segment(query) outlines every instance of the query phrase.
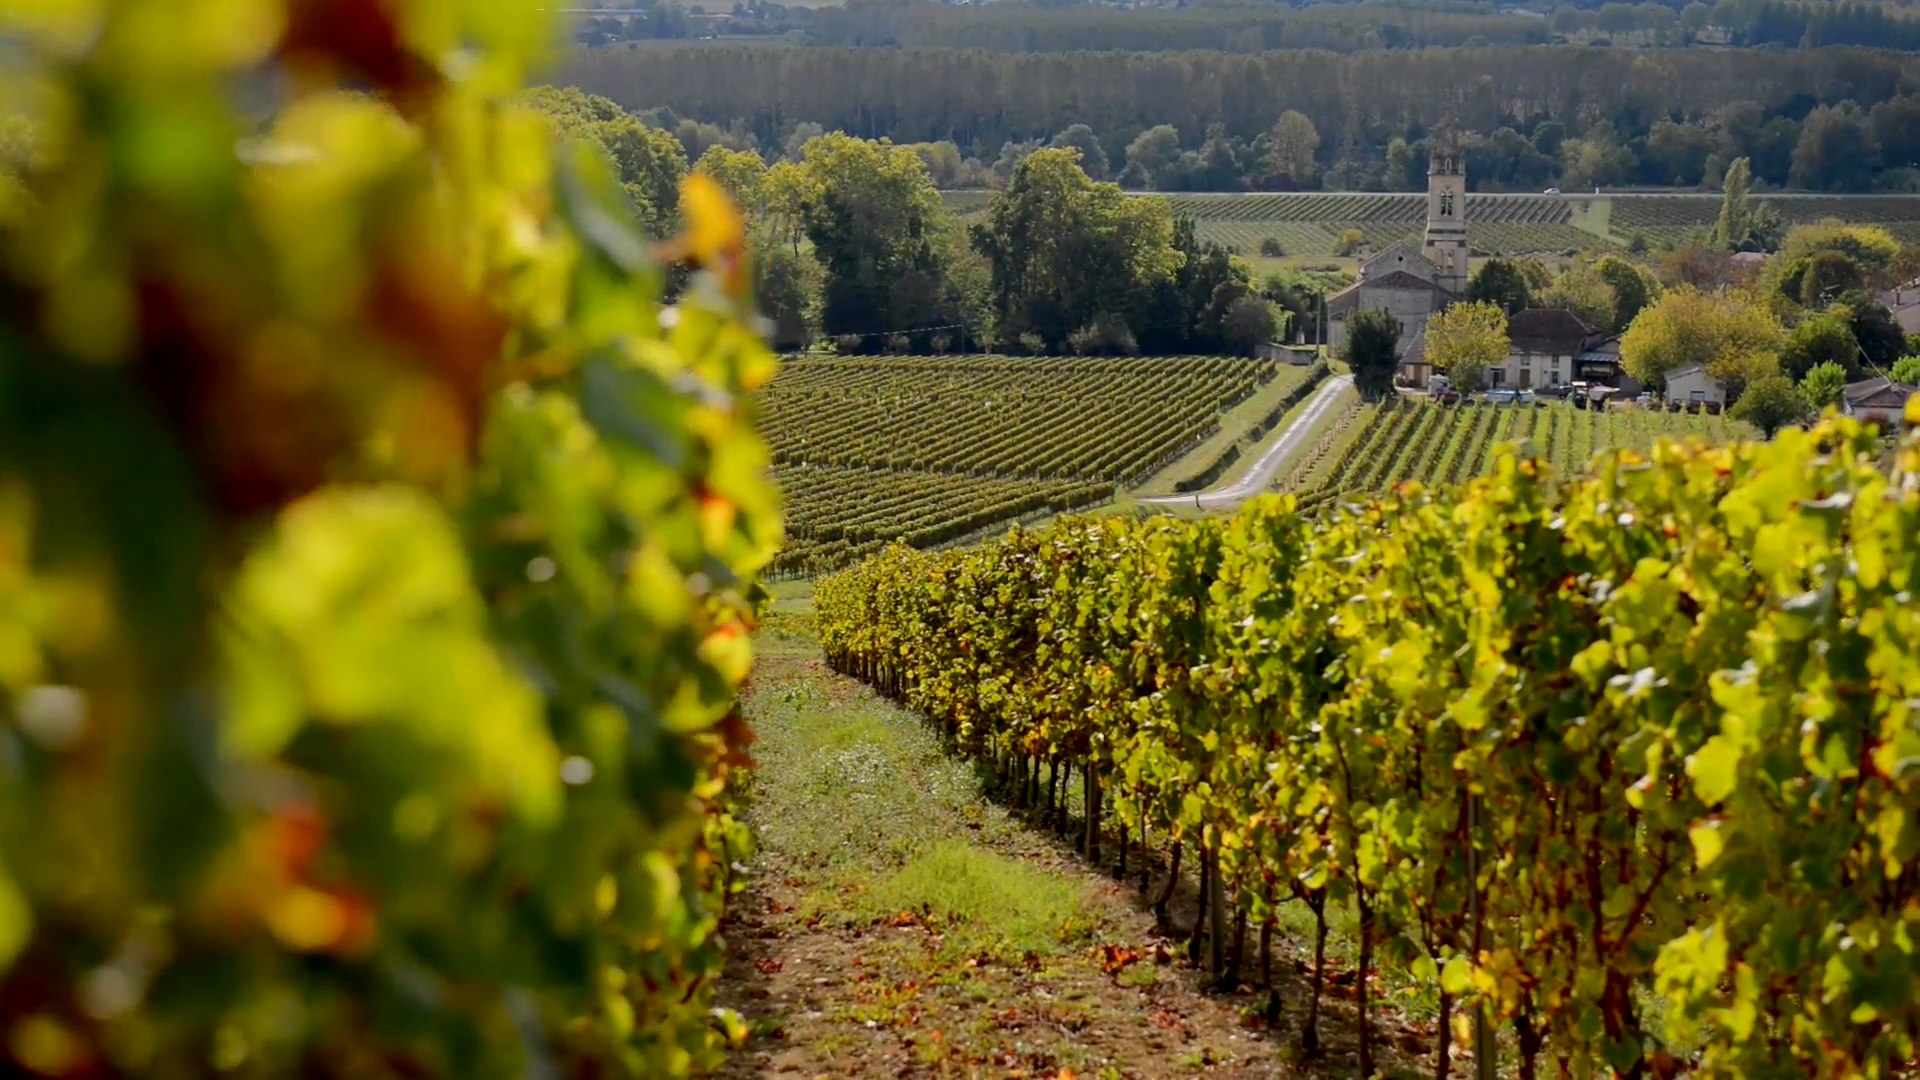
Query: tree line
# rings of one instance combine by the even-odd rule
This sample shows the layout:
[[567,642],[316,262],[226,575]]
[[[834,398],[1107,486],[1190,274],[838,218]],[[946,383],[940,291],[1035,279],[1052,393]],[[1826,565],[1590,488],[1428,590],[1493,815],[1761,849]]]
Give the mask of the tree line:
[[1304,49],[1356,52],[1380,49],[1530,45],[1577,41],[1669,46],[1704,44],[1743,46],[1855,45],[1908,50],[1920,48],[1920,22],[1900,9],[1862,3],[1809,3],[1798,0],[1683,0],[1624,3],[1613,0],[1577,0],[1545,13],[1499,12],[1486,3],[1410,4],[1379,0],[1294,7],[1275,5],[1168,8],[1061,7],[1012,2],[977,5],[950,5],[911,0],[856,0],[845,5],[816,9],[803,40],[812,45],[983,49],[1006,52],[1217,50],[1232,53]]
[[814,45],[925,48],[974,48],[1010,52],[1219,50],[1244,54],[1276,49],[1318,49],[1346,52],[1385,48],[1548,43],[1552,32],[1545,18],[1500,14],[1483,4],[1409,5],[1378,0],[1297,8],[1279,5],[1188,8],[1119,9],[1093,6],[1045,7],[1022,3],[955,5],[895,0],[856,3],[818,9],[807,41]]
[[965,227],[942,201],[925,160],[915,148],[836,133],[814,134],[796,147],[794,157],[769,164],[756,152],[714,144],[692,163],[678,138],[607,101],[575,90],[542,89],[527,98],[567,132],[598,148],[609,158],[637,218],[651,235],[662,238],[677,226],[674,194],[689,171],[705,172],[734,197],[748,217],[755,291],[777,345],[794,349],[822,336],[847,352],[980,350],[1096,354],[1249,354],[1313,308],[1316,284],[1281,273],[1256,282],[1248,264],[1198,237],[1190,220],[1175,218],[1165,200],[1129,198],[1115,184],[1095,182],[1080,165],[1077,147],[1046,148],[1023,157],[981,221]]
[[1850,45],[1910,51],[1920,48],[1920,21],[1900,8],[1853,2],[1806,2],[1802,0],[1655,0],[1573,0],[1547,12],[1497,11],[1487,3],[1406,3],[1378,0],[1294,7],[1282,5],[1134,8],[1005,2],[983,5],[955,5],[913,0],[862,0],[818,9],[738,0],[728,13],[701,13],[676,3],[634,2],[639,13],[588,17],[576,25],[576,41],[593,47],[649,40],[787,35],[807,45],[979,49],[1004,52],[1141,51],[1215,50],[1232,53],[1313,49],[1347,53],[1387,49],[1559,44],[1740,47]]
[[[1913,188],[1920,150],[1909,66],[1898,53],[1837,47],[1778,53],[1690,50],[1638,52],[1560,47],[1425,50],[1407,53],[1121,53],[1015,54],[946,50],[665,46],[638,53],[592,50],[575,53],[555,78],[626,106],[739,131],[764,153],[783,148],[806,126],[904,143],[951,146],[955,183],[978,183],[991,171],[1003,182],[1020,153],[1083,124],[1106,159],[1107,173],[1135,187],[1163,190],[1235,190],[1319,186],[1358,190],[1417,189],[1424,176],[1421,140],[1449,114],[1469,133],[1470,178],[1480,190],[1702,182],[1744,155],[1762,183],[1834,191]],[[1307,176],[1274,173],[1266,150],[1280,116],[1291,111],[1307,121],[1314,139]]]

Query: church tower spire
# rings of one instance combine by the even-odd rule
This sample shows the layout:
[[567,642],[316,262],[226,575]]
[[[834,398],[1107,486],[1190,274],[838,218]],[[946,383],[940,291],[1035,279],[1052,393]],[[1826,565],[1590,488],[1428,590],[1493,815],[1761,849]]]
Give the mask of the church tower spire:
[[1465,163],[1454,124],[1450,117],[1437,132],[1429,162],[1427,211],[1422,254],[1438,269],[1436,283],[1454,293],[1464,295],[1469,277],[1469,265],[1465,211]]

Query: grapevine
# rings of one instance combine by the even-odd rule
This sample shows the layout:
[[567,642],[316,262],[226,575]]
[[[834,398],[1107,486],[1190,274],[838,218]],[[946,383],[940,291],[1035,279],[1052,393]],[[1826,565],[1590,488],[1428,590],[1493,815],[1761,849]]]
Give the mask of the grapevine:
[[[729,710],[749,664],[750,579],[778,546],[778,520],[750,398],[775,365],[748,325],[741,219],[709,180],[685,188],[685,235],[652,251],[632,226],[609,165],[516,103],[531,44],[551,40],[550,15],[520,0],[444,3],[250,0],[192,12],[143,0],[29,6],[4,16],[12,70],[37,86],[37,157],[0,236],[0,836],[0,1071],[48,1076],[517,1077],[531,1075],[681,1076],[713,1066],[741,1024],[712,1008],[720,919],[745,837],[727,810],[749,732]],[[676,307],[661,304],[669,259],[694,271]],[[243,96],[268,109],[264,119],[230,110]]]
[[1218,415],[1276,379],[1295,386],[1305,377],[1301,369],[1236,357],[1046,358],[949,356],[877,358],[793,358],[765,391],[763,417],[773,453],[773,474],[788,498],[788,541],[772,569],[777,575],[819,573],[873,553],[894,539],[922,548],[955,542],[996,523],[1110,501],[1120,486],[1137,482],[1217,431]]
[[[1009,769],[1068,758],[1088,777],[1088,821],[1110,800],[1127,826],[1149,825],[1194,848],[1237,912],[1264,923],[1284,894],[1355,908],[1360,941],[1361,1072],[1370,1070],[1368,957],[1399,962],[1458,1006],[1481,1007],[1513,1033],[1522,1073],[1673,1075],[1681,1046],[1701,1076],[1897,1076],[1911,1060],[1920,1023],[1920,767],[1920,667],[1907,643],[1920,627],[1909,593],[1920,570],[1920,436],[1907,437],[1888,476],[1873,433],[1844,418],[1767,443],[1656,442],[1648,455],[1617,449],[1572,479],[1509,445],[1487,475],[1463,487],[1411,487],[1304,516],[1291,496],[1265,496],[1228,520],[1067,521],[972,552],[917,553],[897,546],[817,586],[827,658],[953,728],[963,748]],[[1650,1034],[1647,999],[1664,1002],[1666,1041]],[[1319,981],[1302,1036],[1314,1050]],[[1453,1026],[1442,1021],[1435,1050],[1444,1064]]]

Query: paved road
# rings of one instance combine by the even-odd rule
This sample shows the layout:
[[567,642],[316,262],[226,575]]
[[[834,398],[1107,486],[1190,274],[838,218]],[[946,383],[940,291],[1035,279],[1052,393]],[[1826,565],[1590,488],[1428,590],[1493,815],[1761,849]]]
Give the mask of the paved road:
[[[1224,485],[1198,494],[1198,506],[1209,509],[1228,509],[1268,489],[1279,469],[1301,449],[1317,424],[1335,404],[1339,396],[1352,385],[1352,375],[1339,375],[1325,380],[1291,423],[1270,436],[1271,440],[1239,477]],[[1161,504],[1195,504],[1196,494],[1143,498],[1141,502]]]

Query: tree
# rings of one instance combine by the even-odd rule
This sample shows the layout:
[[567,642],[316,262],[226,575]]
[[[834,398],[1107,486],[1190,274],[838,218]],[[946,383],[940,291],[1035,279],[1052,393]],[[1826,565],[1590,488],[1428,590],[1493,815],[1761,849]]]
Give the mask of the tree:
[[1227,305],[1220,321],[1220,335],[1229,350],[1238,355],[1255,356],[1260,345],[1274,340],[1284,332],[1287,322],[1286,313],[1264,297],[1250,293],[1236,298]]
[[1393,380],[1397,370],[1398,322],[1385,310],[1369,310],[1356,314],[1349,324],[1340,356],[1352,372],[1357,390],[1365,400],[1376,401],[1393,392]]
[[984,256],[991,272],[991,292],[1003,340],[1033,332],[1052,350],[1065,346],[1073,332],[1092,326],[1103,313],[1124,317],[1140,308],[1155,285],[1171,276],[1184,260],[1173,246],[1173,221],[1164,200],[1127,198],[1116,185],[1093,182],[1077,164],[1077,149],[1038,150],[1018,165],[1006,190],[995,197],[986,222],[972,227],[973,246]]
[[957,303],[946,279],[946,264],[956,248],[948,214],[919,157],[907,147],[834,133],[811,140],[802,151],[806,180],[801,193],[803,230],[825,275],[820,318],[822,332],[831,337],[858,337],[860,349],[881,349],[889,337],[904,334],[921,346],[926,340],[925,328],[950,324],[958,318]]
[[1797,277],[1782,282],[1782,292],[1805,306],[1818,308],[1827,305],[1839,297],[1863,288],[1865,280],[1863,269],[1853,259],[1838,251],[1824,250],[1815,253],[1801,263],[1794,263],[1794,267],[1803,267]]
[[1803,380],[1815,367],[1831,364],[1841,367],[1849,376],[1859,371],[1859,352],[1847,321],[1847,312],[1841,308],[1833,311],[1823,312],[1805,320],[1792,330],[1780,352],[1781,369],[1790,377]]
[[1711,138],[1704,126],[1688,123],[1676,123],[1663,119],[1654,123],[1647,138],[1641,160],[1645,177],[1655,184],[1685,187],[1693,187],[1701,184],[1711,147]]
[[1492,258],[1482,264],[1469,280],[1466,297],[1470,301],[1491,303],[1510,316],[1534,305],[1526,276],[1518,265],[1508,259]]
[[1497,305],[1489,302],[1470,301],[1454,305],[1429,317],[1426,326],[1425,355],[1437,370],[1445,371],[1461,389],[1477,389],[1482,383],[1485,370],[1501,362],[1509,353],[1506,313]]
[[694,165],[694,169],[714,178],[746,213],[750,222],[757,220],[763,213],[761,188],[768,171],[766,164],[757,153],[733,149],[716,145],[707,150]]
[[756,243],[750,247],[751,264],[754,272],[754,297],[757,306],[771,324],[769,340],[777,350],[790,351],[805,347],[811,338],[810,318],[816,284],[809,281],[807,264],[798,256],[778,244]]
[[1879,370],[1885,370],[1899,360],[1905,352],[1907,343],[1904,333],[1890,310],[1885,305],[1862,296],[1855,296],[1846,309],[1848,328],[1864,362]]
[[1722,200],[1714,235],[1714,242],[1724,250],[1733,251],[1759,250],[1755,245],[1755,210],[1750,196],[1751,182],[1751,170],[1749,158],[1741,157],[1733,161],[1726,171],[1722,185]]
[[1788,288],[1788,283],[1803,279],[1809,264],[1820,253],[1833,253],[1843,256],[1858,267],[1858,280],[1867,287],[1883,287],[1891,284],[1900,267],[1901,245],[1885,228],[1871,225],[1852,225],[1834,221],[1796,226],[1787,232],[1769,271],[1781,284],[1781,293],[1812,304]]
[[1679,17],[1680,26],[1691,37],[1697,37],[1711,22],[1711,9],[1699,0],[1691,0],[1682,10]]
[[1009,180],[1018,166],[1029,155],[1042,147],[1038,141],[1029,140],[1020,142],[1010,141],[1003,143],[991,167],[992,174],[999,183],[1003,184]]
[[1160,173],[1179,159],[1181,154],[1180,137],[1177,129],[1170,125],[1162,124],[1147,129],[1129,143],[1126,152],[1126,157],[1129,167],[1137,165],[1144,171],[1150,182],[1157,182]]
[[912,144],[912,148],[926,166],[936,188],[947,189],[964,186],[967,178],[966,160],[955,143],[946,140],[932,142]]
[[1908,385],[1920,384],[1920,355],[1907,355],[1895,362],[1889,373],[1892,379],[1897,382]]
[[1417,156],[1404,138],[1396,136],[1389,143],[1386,154],[1386,185],[1390,190],[1415,191],[1424,186],[1424,177],[1421,173]]
[[1806,373],[1801,386],[1802,393],[1810,409],[1817,410],[1839,405],[1849,376],[1847,370],[1839,364],[1827,362],[1815,366]]
[[1320,137],[1313,123],[1306,115],[1294,110],[1287,110],[1281,114],[1268,135],[1267,165],[1270,171],[1285,174],[1302,187],[1311,186],[1316,172],[1315,155],[1320,144]]
[[1595,274],[1612,290],[1611,316],[1606,325],[1614,333],[1622,332],[1651,300],[1656,286],[1648,274],[1632,263],[1618,256],[1608,255],[1594,263]]
[[1083,123],[1076,123],[1053,136],[1049,146],[1056,148],[1074,148],[1080,151],[1079,166],[1091,177],[1097,179],[1105,178],[1109,171],[1108,158],[1099,140],[1089,126]]
[[1621,143],[1613,125],[1606,120],[1593,125],[1582,139],[1565,141],[1560,148],[1563,171],[1562,185],[1571,190],[1630,182],[1638,164],[1633,153]]
[[553,119],[562,133],[599,148],[609,159],[637,220],[648,234],[660,238],[670,233],[677,223],[680,183],[688,171],[688,159],[682,144],[668,132],[642,124],[641,120],[608,99],[573,89],[540,88],[525,95],[523,101]]
[[1571,263],[1552,281],[1550,286],[1536,295],[1535,306],[1565,310],[1573,313],[1589,326],[1606,327],[1612,323],[1616,304],[1615,292],[1591,265]]
[[1684,284],[1669,291],[1640,312],[1621,339],[1622,364],[1629,375],[1646,386],[1664,387],[1667,373],[1696,364],[1704,365],[1709,374],[1727,381],[1730,391],[1737,392],[1742,381],[1752,376],[1756,366],[1752,358],[1761,355],[1771,362],[1781,347],[1782,329],[1770,309],[1742,290],[1724,289],[1708,293]]
[[1900,96],[1874,106],[1869,117],[1883,168],[1920,168],[1920,97]]
[[1859,190],[1869,185],[1873,158],[1872,131],[1850,101],[1839,107],[1822,106],[1813,110],[1804,123],[1799,141],[1792,154],[1791,180],[1795,185],[1816,190]]
[[1783,376],[1773,375],[1754,380],[1730,411],[1730,415],[1753,424],[1769,439],[1782,427],[1805,420],[1809,412],[1809,406],[1799,387],[1791,380]]

